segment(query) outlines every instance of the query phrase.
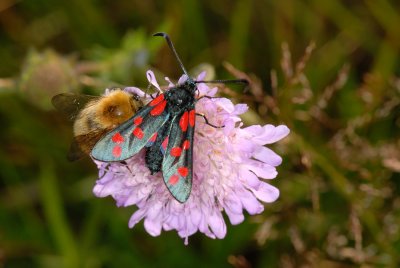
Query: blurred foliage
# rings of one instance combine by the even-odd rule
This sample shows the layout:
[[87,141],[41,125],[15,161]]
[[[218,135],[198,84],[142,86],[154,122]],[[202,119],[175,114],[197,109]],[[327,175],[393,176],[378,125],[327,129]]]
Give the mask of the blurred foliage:
[[[400,119],[400,30],[400,3],[394,0],[347,1],[343,0],[230,1],[226,0],[150,1],[103,1],[1,0],[0,5],[0,111],[2,149],[0,153],[0,265],[8,267],[250,267],[398,267],[400,252],[400,149],[399,131]],[[225,88],[221,91],[236,102],[245,102],[252,108],[243,119],[250,124],[287,124],[292,131],[289,137],[272,147],[284,160],[277,179],[271,182],[281,190],[281,196],[277,202],[267,205],[263,215],[249,216],[240,226],[229,226],[225,240],[212,240],[197,233],[186,247],[175,232],[165,232],[158,238],[150,237],[140,224],[131,231],[126,225],[134,208],[117,208],[111,198],[100,200],[90,193],[96,179],[96,169],[89,159],[74,163],[67,162],[65,156],[72,138],[71,124],[50,108],[50,98],[63,90],[99,94],[107,87],[118,85],[147,86],[145,71],[150,67],[170,77],[178,78],[181,72],[165,43],[150,34],[163,30],[170,34],[187,68],[206,63],[214,65],[217,78],[246,77],[252,82],[249,93]]]

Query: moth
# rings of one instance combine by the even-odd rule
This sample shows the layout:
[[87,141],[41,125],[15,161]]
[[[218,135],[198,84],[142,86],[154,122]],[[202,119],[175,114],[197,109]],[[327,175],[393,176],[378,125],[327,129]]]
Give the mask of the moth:
[[[160,36],[164,38],[179,64],[183,72],[187,77],[186,81],[171,88],[165,92],[159,94],[131,118],[107,134],[97,142],[91,153],[92,158],[105,162],[120,161],[130,158],[146,147],[145,163],[152,174],[161,171],[165,184],[173,197],[180,203],[186,202],[190,195],[193,176],[193,150],[196,116],[202,116],[207,124],[216,128],[223,127],[210,124],[204,115],[196,113],[195,107],[196,103],[200,98],[196,98],[197,84],[202,83],[243,83],[247,84],[247,80],[232,80],[198,81],[190,78],[179,57],[167,33],[157,33],[152,36]],[[208,98],[213,98],[208,96],[202,96]]]

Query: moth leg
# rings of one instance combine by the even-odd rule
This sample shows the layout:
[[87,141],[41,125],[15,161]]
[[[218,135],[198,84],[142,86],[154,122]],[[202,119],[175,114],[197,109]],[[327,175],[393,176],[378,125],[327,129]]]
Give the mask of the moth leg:
[[198,101],[203,98],[213,99],[217,99],[222,97],[213,97],[205,95],[202,96],[196,100]]
[[122,161],[120,162],[122,166],[123,166],[132,174],[133,174],[132,171],[129,166],[127,162],[126,161]]
[[209,122],[207,118],[204,114],[201,113],[197,113],[195,114],[204,118],[206,124],[212,127],[217,128],[223,128],[224,126],[225,125],[219,126],[217,126],[210,123]]
[[[160,95],[161,93],[165,93],[160,89],[157,88],[151,83],[150,82],[146,89],[145,93],[145,97],[146,99],[148,94],[152,99],[154,99]],[[155,87],[157,90],[155,98],[153,95],[155,94],[152,94],[148,93],[152,87]]]
[[152,96],[153,95],[148,93],[150,89],[152,86],[152,85],[150,82],[146,89],[144,98],[146,99],[148,94],[152,99],[156,98]]
[[106,176],[109,171],[109,167],[110,165],[111,164],[107,163],[103,170],[104,172],[104,173],[100,175],[99,179],[101,179],[105,176]]
[[156,94],[154,97],[154,94],[148,94],[146,91],[145,96],[146,99],[146,95],[149,95],[151,98],[153,100],[159,96],[160,94],[160,92],[154,93]]

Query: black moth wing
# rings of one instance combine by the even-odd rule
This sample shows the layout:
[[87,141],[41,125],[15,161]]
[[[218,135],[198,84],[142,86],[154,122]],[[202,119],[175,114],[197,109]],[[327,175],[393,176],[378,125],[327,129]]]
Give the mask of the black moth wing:
[[97,100],[102,97],[100,96],[95,96],[73,93],[60,93],[62,94],[55,95],[52,99],[51,101],[53,105],[56,109],[64,114],[68,117],[68,119],[72,121],[75,120],[80,111],[84,108],[85,108],[88,103],[95,100]]
[[113,130],[107,133],[103,138],[98,141],[91,152],[91,156],[95,159],[100,161],[109,162],[120,161],[128,159],[141,150],[168,120],[170,115],[165,109],[158,115],[152,115],[151,112],[155,107],[148,104],[137,112],[134,116],[129,119]]
[[168,144],[164,156],[162,167],[163,179],[169,191],[176,200],[183,203],[189,198],[192,186],[193,170],[193,152],[194,132],[195,128],[194,121],[194,107],[192,107],[192,124],[187,122],[187,129],[181,127],[181,118],[185,116],[186,111],[180,118],[176,117],[172,122],[168,134]]

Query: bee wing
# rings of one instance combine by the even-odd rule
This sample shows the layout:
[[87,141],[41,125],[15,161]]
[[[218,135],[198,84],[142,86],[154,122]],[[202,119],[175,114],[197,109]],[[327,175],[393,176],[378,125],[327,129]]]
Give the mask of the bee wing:
[[87,155],[89,155],[92,149],[98,140],[99,140],[106,134],[108,130],[104,129],[105,130],[99,130],[90,132],[84,135],[79,135],[75,137],[74,138],[71,144],[69,151],[67,155],[67,159],[70,161],[74,161],[78,160]]
[[74,120],[80,111],[91,101],[101,98],[102,97],[96,96],[86,95],[74,93],[60,93],[62,94],[55,95],[52,99],[52,103],[55,108],[59,111],[66,115],[69,119],[70,120]]
[[71,144],[67,156],[68,161],[75,161],[80,159],[84,157],[85,155],[85,151],[84,153],[80,146],[78,142],[74,139]]

